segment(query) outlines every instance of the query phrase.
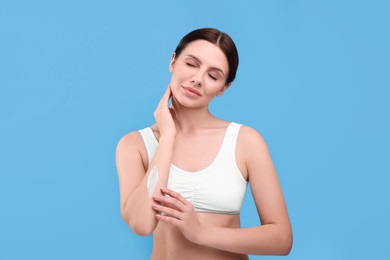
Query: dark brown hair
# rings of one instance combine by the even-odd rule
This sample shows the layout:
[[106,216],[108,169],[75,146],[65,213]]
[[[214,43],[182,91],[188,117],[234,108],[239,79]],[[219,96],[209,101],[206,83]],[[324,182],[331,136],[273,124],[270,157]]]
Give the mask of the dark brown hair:
[[235,79],[237,68],[238,68],[239,60],[237,49],[235,44],[229,35],[216,29],[212,28],[200,28],[202,29],[197,29],[185,35],[179,43],[175,50],[176,57],[178,57],[181,53],[187,46],[191,42],[197,40],[205,40],[218,46],[222,50],[226,57],[228,61],[229,69],[228,78],[227,76],[226,84],[231,83]]

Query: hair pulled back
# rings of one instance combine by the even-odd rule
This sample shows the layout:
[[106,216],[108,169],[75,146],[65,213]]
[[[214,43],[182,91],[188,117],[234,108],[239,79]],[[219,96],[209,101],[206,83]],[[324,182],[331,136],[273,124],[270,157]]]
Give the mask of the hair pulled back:
[[188,44],[196,40],[205,40],[218,46],[222,51],[225,55],[227,59],[229,67],[228,78],[227,76],[226,84],[232,83],[235,78],[239,62],[238,52],[235,44],[229,35],[214,28],[200,28],[202,29],[197,29],[189,33],[182,38],[175,50],[176,57],[179,57],[182,51],[186,48]]

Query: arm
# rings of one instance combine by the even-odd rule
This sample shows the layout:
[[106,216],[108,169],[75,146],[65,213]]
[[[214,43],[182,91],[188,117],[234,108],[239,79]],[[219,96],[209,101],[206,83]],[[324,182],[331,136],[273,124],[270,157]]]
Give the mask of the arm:
[[[152,161],[147,170],[143,165],[147,164],[141,155],[142,150],[144,145],[141,137],[138,132],[134,132],[127,135],[120,140],[117,146],[116,153],[116,160],[120,189],[120,201],[121,215],[124,220],[136,234],[147,236],[152,233],[158,224],[158,220],[154,217],[155,213],[151,206],[152,204],[152,196],[160,194],[160,187],[166,187],[168,179],[172,156],[175,133],[175,126],[167,105],[170,95],[170,89],[169,86],[161,100],[159,105],[155,112],[156,122],[160,132],[159,144]],[[149,176],[154,165],[157,169],[158,179],[154,190],[148,191],[147,185]],[[150,197],[148,193],[153,194]]]
[[[290,252],[292,244],[292,233],[289,218],[280,185],[266,144],[259,134],[249,127],[242,127],[237,145],[237,154],[241,157],[245,163],[245,167],[249,177],[252,193],[262,225],[257,227],[245,228],[228,228],[208,226],[202,225],[197,219],[192,207],[180,195],[168,190],[163,192],[168,194],[172,197],[157,196],[155,200],[161,202],[163,201],[175,206],[169,208],[158,205],[154,206],[156,210],[166,212],[168,216],[155,215],[158,219],[175,224],[190,241],[203,245],[231,252],[246,254],[254,254],[261,255],[265,254],[274,255],[286,255]],[[174,207],[180,210],[175,212]]]
[[243,154],[243,158],[246,164],[251,190],[262,225],[258,227],[240,229],[236,229],[209,227],[205,228],[203,233],[199,239],[203,244],[220,249],[240,253],[252,254],[285,255],[290,252],[292,244],[292,232],[287,210],[277,175],[269,151],[265,142],[261,136],[254,130],[248,127],[243,126],[241,130],[239,141],[237,145],[238,153]]

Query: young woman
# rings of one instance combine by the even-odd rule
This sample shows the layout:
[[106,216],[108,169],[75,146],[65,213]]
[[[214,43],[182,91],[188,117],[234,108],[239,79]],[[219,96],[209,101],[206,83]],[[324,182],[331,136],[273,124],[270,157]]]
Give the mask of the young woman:
[[[238,55],[235,44],[228,35],[215,29],[205,28],[190,32],[182,39],[172,56],[169,68],[172,75],[171,80],[154,113],[156,123],[150,127],[127,134],[119,141],[116,153],[120,190],[121,216],[135,233],[144,236],[154,233],[154,243],[151,259],[198,259],[207,260],[248,259],[248,254],[287,255],[292,247],[292,233],[289,218],[280,185],[266,144],[260,134],[250,127],[222,120],[210,114],[208,107],[213,98],[221,95],[232,85],[238,65]],[[249,228],[240,228],[240,210],[248,180],[262,225]]]

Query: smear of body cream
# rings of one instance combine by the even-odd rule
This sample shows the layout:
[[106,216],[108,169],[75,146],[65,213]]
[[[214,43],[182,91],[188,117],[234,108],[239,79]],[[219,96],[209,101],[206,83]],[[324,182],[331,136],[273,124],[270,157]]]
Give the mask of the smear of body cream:
[[152,169],[149,174],[147,183],[148,195],[150,197],[152,197],[158,181],[159,177],[158,170],[155,164],[152,168]]

